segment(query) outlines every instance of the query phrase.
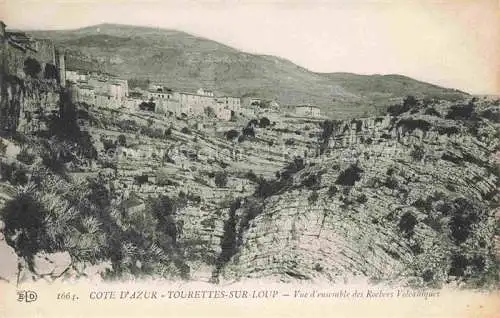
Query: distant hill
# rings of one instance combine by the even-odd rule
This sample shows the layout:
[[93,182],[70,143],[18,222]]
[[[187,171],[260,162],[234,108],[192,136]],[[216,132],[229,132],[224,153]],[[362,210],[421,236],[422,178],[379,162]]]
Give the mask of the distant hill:
[[[234,95],[254,95],[269,99],[277,99],[279,103],[289,105],[305,103],[315,104],[321,107],[324,113],[349,116],[375,112],[378,107],[386,105],[392,98],[405,96],[409,94],[453,99],[463,97],[464,93],[456,90],[443,88],[399,75],[359,75],[347,73],[314,73],[283,58],[266,55],[249,54],[211,40],[195,36],[179,31],[155,28],[108,24],[102,24],[74,30],[52,31],[27,31],[37,37],[49,38],[69,51],[68,68],[95,68],[130,79],[137,78],[160,82],[172,88],[190,90],[204,87]],[[88,62],[92,56],[94,64]],[[82,59],[88,61],[81,64]]]

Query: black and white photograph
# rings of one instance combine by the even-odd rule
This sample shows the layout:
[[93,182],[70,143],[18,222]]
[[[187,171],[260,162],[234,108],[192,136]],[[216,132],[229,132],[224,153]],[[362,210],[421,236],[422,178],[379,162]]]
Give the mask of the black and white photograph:
[[[500,2],[495,0],[311,1],[28,1],[0,0],[0,284],[15,294],[0,291],[0,316],[14,317],[6,302],[34,306],[39,300],[53,303],[55,313],[61,299],[75,302],[138,298],[225,300],[248,298],[342,298],[356,297],[356,292],[333,288],[363,283],[362,298],[433,298],[443,289],[498,295],[500,248]],[[178,289],[141,292],[93,289],[83,292],[50,294],[25,285],[67,286],[84,282],[94,286],[142,281],[158,284],[203,284],[197,292]],[[242,283],[279,286],[332,286],[329,291],[228,290],[229,286]],[[476,317],[495,317],[480,311]],[[432,317],[459,317],[442,313]]]

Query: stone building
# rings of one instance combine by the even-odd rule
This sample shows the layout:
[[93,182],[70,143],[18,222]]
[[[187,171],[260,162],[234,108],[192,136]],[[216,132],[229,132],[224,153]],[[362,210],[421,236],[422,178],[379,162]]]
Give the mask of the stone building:
[[222,102],[226,108],[227,109],[231,111],[238,112],[240,111],[241,107],[241,99],[237,97],[225,96],[221,96],[223,97],[217,97],[217,102]]
[[242,107],[249,108],[254,108],[260,106],[261,102],[262,102],[260,98],[259,98],[247,96],[242,98],[241,99],[241,103]]
[[214,108],[213,107],[216,116],[218,118],[226,121],[231,119],[231,111],[228,107],[226,103],[222,100],[217,100],[217,101]]
[[74,70],[66,70],[66,80],[71,83],[85,82],[88,81],[88,75]]
[[320,116],[320,109],[318,106],[306,105],[295,106],[295,114],[299,116],[318,117]]
[[129,95],[128,84],[127,80],[120,79],[97,73],[93,74],[82,74],[76,71],[69,71],[65,73],[69,77],[68,82],[72,96],[72,100],[78,102],[85,102],[100,107],[116,108],[121,106],[126,107],[127,100]]
[[213,91],[207,89],[201,88],[199,88],[196,93],[197,95],[211,97],[215,97],[215,95]]

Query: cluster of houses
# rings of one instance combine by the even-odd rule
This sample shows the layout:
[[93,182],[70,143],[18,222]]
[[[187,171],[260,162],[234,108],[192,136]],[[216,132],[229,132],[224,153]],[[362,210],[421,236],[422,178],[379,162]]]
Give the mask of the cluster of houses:
[[[135,88],[129,91],[128,81],[106,73],[76,70],[67,67],[65,52],[57,49],[51,40],[35,39],[23,32],[8,32],[4,23],[0,20],[0,39],[2,55],[9,57],[7,62],[2,64],[8,74],[15,74],[21,78],[25,77],[24,71],[26,67],[27,59],[34,58],[40,63],[40,78],[54,78],[61,86],[66,88],[74,102],[84,102],[88,104],[111,109],[125,108],[131,111],[146,110],[159,113],[190,117],[201,115],[207,115],[223,120],[230,120],[234,114],[244,113],[252,113],[261,108],[279,110],[279,105],[274,101],[266,101],[252,97],[238,97],[216,94],[212,91],[201,88],[194,92],[175,91],[160,85],[151,85],[146,89]],[[319,107],[306,105],[295,107],[295,116],[319,116]]]
[[120,79],[107,74],[89,73],[74,71],[66,71],[66,78],[73,101],[78,102],[84,102],[101,107],[112,108],[126,108],[132,111],[147,110],[165,114],[172,114],[178,116],[184,115],[188,117],[205,114],[212,115],[222,120],[230,120],[232,115],[241,110],[241,101],[240,97],[224,96],[216,96],[213,91],[201,88],[194,92],[180,92],[155,84],[150,85],[146,90],[138,88],[129,91],[127,80]]
[[[202,115],[212,116],[222,120],[230,120],[235,114],[252,112],[256,109],[261,108],[276,110],[280,108],[276,101],[266,101],[251,96],[245,97],[237,97],[217,94],[210,90],[201,88],[194,92],[185,92],[173,90],[158,84],[152,84],[146,89],[135,87],[129,90],[128,81],[108,74],[70,70],[66,70],[65,75],[67,86],[74,102],[84,102],[101,107],[116,109],[125,108],[131,111],[145,110],[163,114],[190,117]],[[294,115],[304,117],[320,117],[320,107],[309,105],[299,105],[294,108]]]

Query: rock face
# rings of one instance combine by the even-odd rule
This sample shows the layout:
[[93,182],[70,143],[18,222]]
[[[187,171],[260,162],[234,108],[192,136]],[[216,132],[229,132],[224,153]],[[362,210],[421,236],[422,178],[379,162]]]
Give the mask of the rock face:
[[0,231],[0,255],[2,256],[0,262],[0,280],[6,281],[10,283],[16,283],[17,279],[18,267],[18,259],[17,255],[12,247],[7,244],[3,237],[3,233]]
[[[316,159],[289,179],[275,185],[273,191],[259,200],[250,200],[235,212],[235,220],[231,229],[233,255],[223,271],[223,277],[238,279],[272,277],[282,280],[326,280],[335,281],[361,276],[377,280],[397,280],[416,285],[441,283],[454,278],[478,280],[495,272],[496,264],[494,252],[494,208],[498,201],[498,174],[494,173],[494,160],[492,155],[498,147],[498,135],[490,122],[484,121],[471,128],[469,123],[416,113],[395,117],[337,122],[323,156]],[[483,131],[477,135],[470,130]]]
[[[9,239],[22,229],[21,240],[12,239],[21,253],[22,239],[43,238],[20,262],[20,273],[12,276],[14,252],[5,244],[6,255],[10,255],[5,276],[26,280],[42,278],[52,280],[109,274],[122,277],[150,276],[214,279],[274,278],[280,280],[345,280],[355,276],[378,280],[401,280],[413,284],[437,284],[456,278],[472,281],[486,280],[495,268],[493,236],[495,220],[492,212],[498,202],[498,172],[495,168],[493,155],[498,149],[498,123],[483,116],[480,108],[467,118],[451,105],[438,105],[439,111],[424,108],[394,116],[338,121],[283,116],[279,113],[240,117],[237,122],[205,122],[214,129],[204,130],[182,119],[146,112],[98,109],[89,105],[71,105],[57,101],[57,92],[34,82],[25,82],[21,108],[16,110],[20,119],[15,128],[25,127],[35,159],[18,163],[33,186],[21,186],[23,178],[1,178],[2,201],[10,208]],[[23,110],[32,115],[41,106],[44,119],[56,104],[63,104],[77,127],[74,138],[66,140],[60,134],[49,141],[31,132],[43,131],[42,124],[29,126]],[[12,216],[20,207],[35,216],[43,214],[42,229],[24,228]],[[264,128],[253,122],[268,115],[274,124]],[[223,133],[233,129],[237,131],[238,139],[230,140]],[[243,128],[254,125],[254,136],[244,136]],[[15,159],[2,157],[2,163]]]
[[42,277],[48,276],[52,278],[56,278],[61,276],[64,272],[68,270],[71,264],[71,257],[68,252],[48,253],[41,252],[35,255],[33,259],[33,267],[34,273]]

